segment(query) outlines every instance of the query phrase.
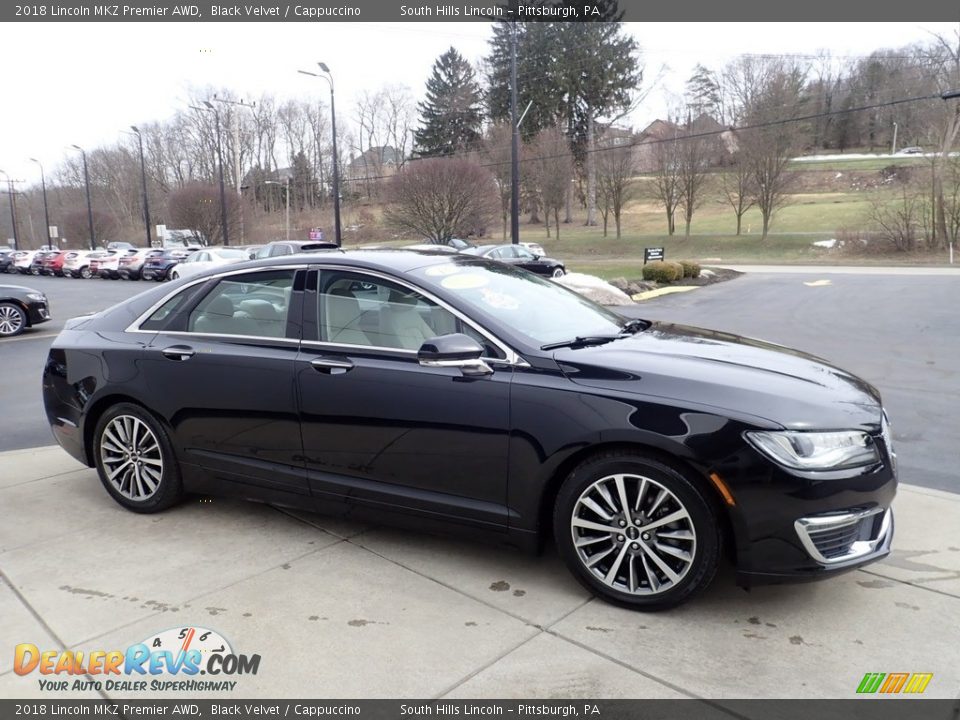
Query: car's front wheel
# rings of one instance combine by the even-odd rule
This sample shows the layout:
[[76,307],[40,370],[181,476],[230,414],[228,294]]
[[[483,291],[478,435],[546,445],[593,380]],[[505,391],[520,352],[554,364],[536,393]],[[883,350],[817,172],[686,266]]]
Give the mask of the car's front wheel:
[[552,272],[552,278],[558,278],[562,277],[566,274],[562,267],[556,267]]
[[129,403],[120,403],[109,409],[97,423],[93,439],[93,454],[101,481],[108,492],[120,505],[135,512],[152,513],[166,509],[178,501],[183,494],[180,470],[172,446],[165,430],[151,414],[139,406]]
[[16,304],[8,302],[0,303],[0,337],[11,337],[20,334],[25,328],[27,324],[27,318],[23,309]]
[[90,279],[92,276],[92,272],[88,266],[83,266],[79,272],[79,276],[84,279]]
[[560,489],[554,509],[554,534],[559,551],[568,567],[582,584],[599,596],[618,604],[641,610],[658,610],[678,605],[704,589],[712,581],[719,564],[721,541],[720,525],[710,503],[695,483],[679,468],[638,452],[606,452],[588,459],[570,474]]

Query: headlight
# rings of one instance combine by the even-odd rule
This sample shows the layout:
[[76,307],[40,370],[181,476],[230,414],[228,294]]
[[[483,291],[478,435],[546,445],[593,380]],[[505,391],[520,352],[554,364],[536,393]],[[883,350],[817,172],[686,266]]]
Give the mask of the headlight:
[[812,432],[781,431],[745,432],[746,439],[759,451],[773,461],[785,467],[809,471],[842,469],[870,465],[881,460],[876,446],[869,434],[859,431]]
[[27,293],[26,296],[31,300],[38,302],[46,302],[46,296],[42,294],[38,293]]

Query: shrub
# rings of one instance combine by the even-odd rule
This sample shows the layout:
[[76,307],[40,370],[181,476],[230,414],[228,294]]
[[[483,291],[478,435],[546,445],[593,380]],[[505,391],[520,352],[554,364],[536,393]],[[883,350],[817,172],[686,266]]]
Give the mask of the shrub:
[[683,273],[683,268],[678,263],[659,261],[655,261],[647,264],[642,267],[642,276],[644,280],[652,281],[660,283],[668,283],[681,278]]
[[691,261],[679,261],[679,264],[682,266],[684,278],[698,278],[701,273],[701,267],[698,263]]

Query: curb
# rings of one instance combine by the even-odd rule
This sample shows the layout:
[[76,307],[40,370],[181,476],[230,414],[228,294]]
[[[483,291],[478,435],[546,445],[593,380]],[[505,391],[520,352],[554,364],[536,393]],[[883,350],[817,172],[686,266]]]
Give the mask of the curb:
[[639,302],[646,300],[651,299],[665,295],[686,292],[698,289],[703,286],[696,285],[691,286],[685,286],[667,287],[635,294],[631,296],[632,301]]

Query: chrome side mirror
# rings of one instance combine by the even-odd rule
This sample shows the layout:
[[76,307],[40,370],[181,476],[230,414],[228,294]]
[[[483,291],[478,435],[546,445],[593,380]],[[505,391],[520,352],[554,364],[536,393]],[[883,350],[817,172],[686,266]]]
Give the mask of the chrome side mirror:
[[493,370],[486,362],[482,360],[483,348],[476,340],[464,334],[456,333],[427,339],[421,346],[418,352],[418,362],[423,367],[458,368],[464,376],[482,376],[492,374]]

